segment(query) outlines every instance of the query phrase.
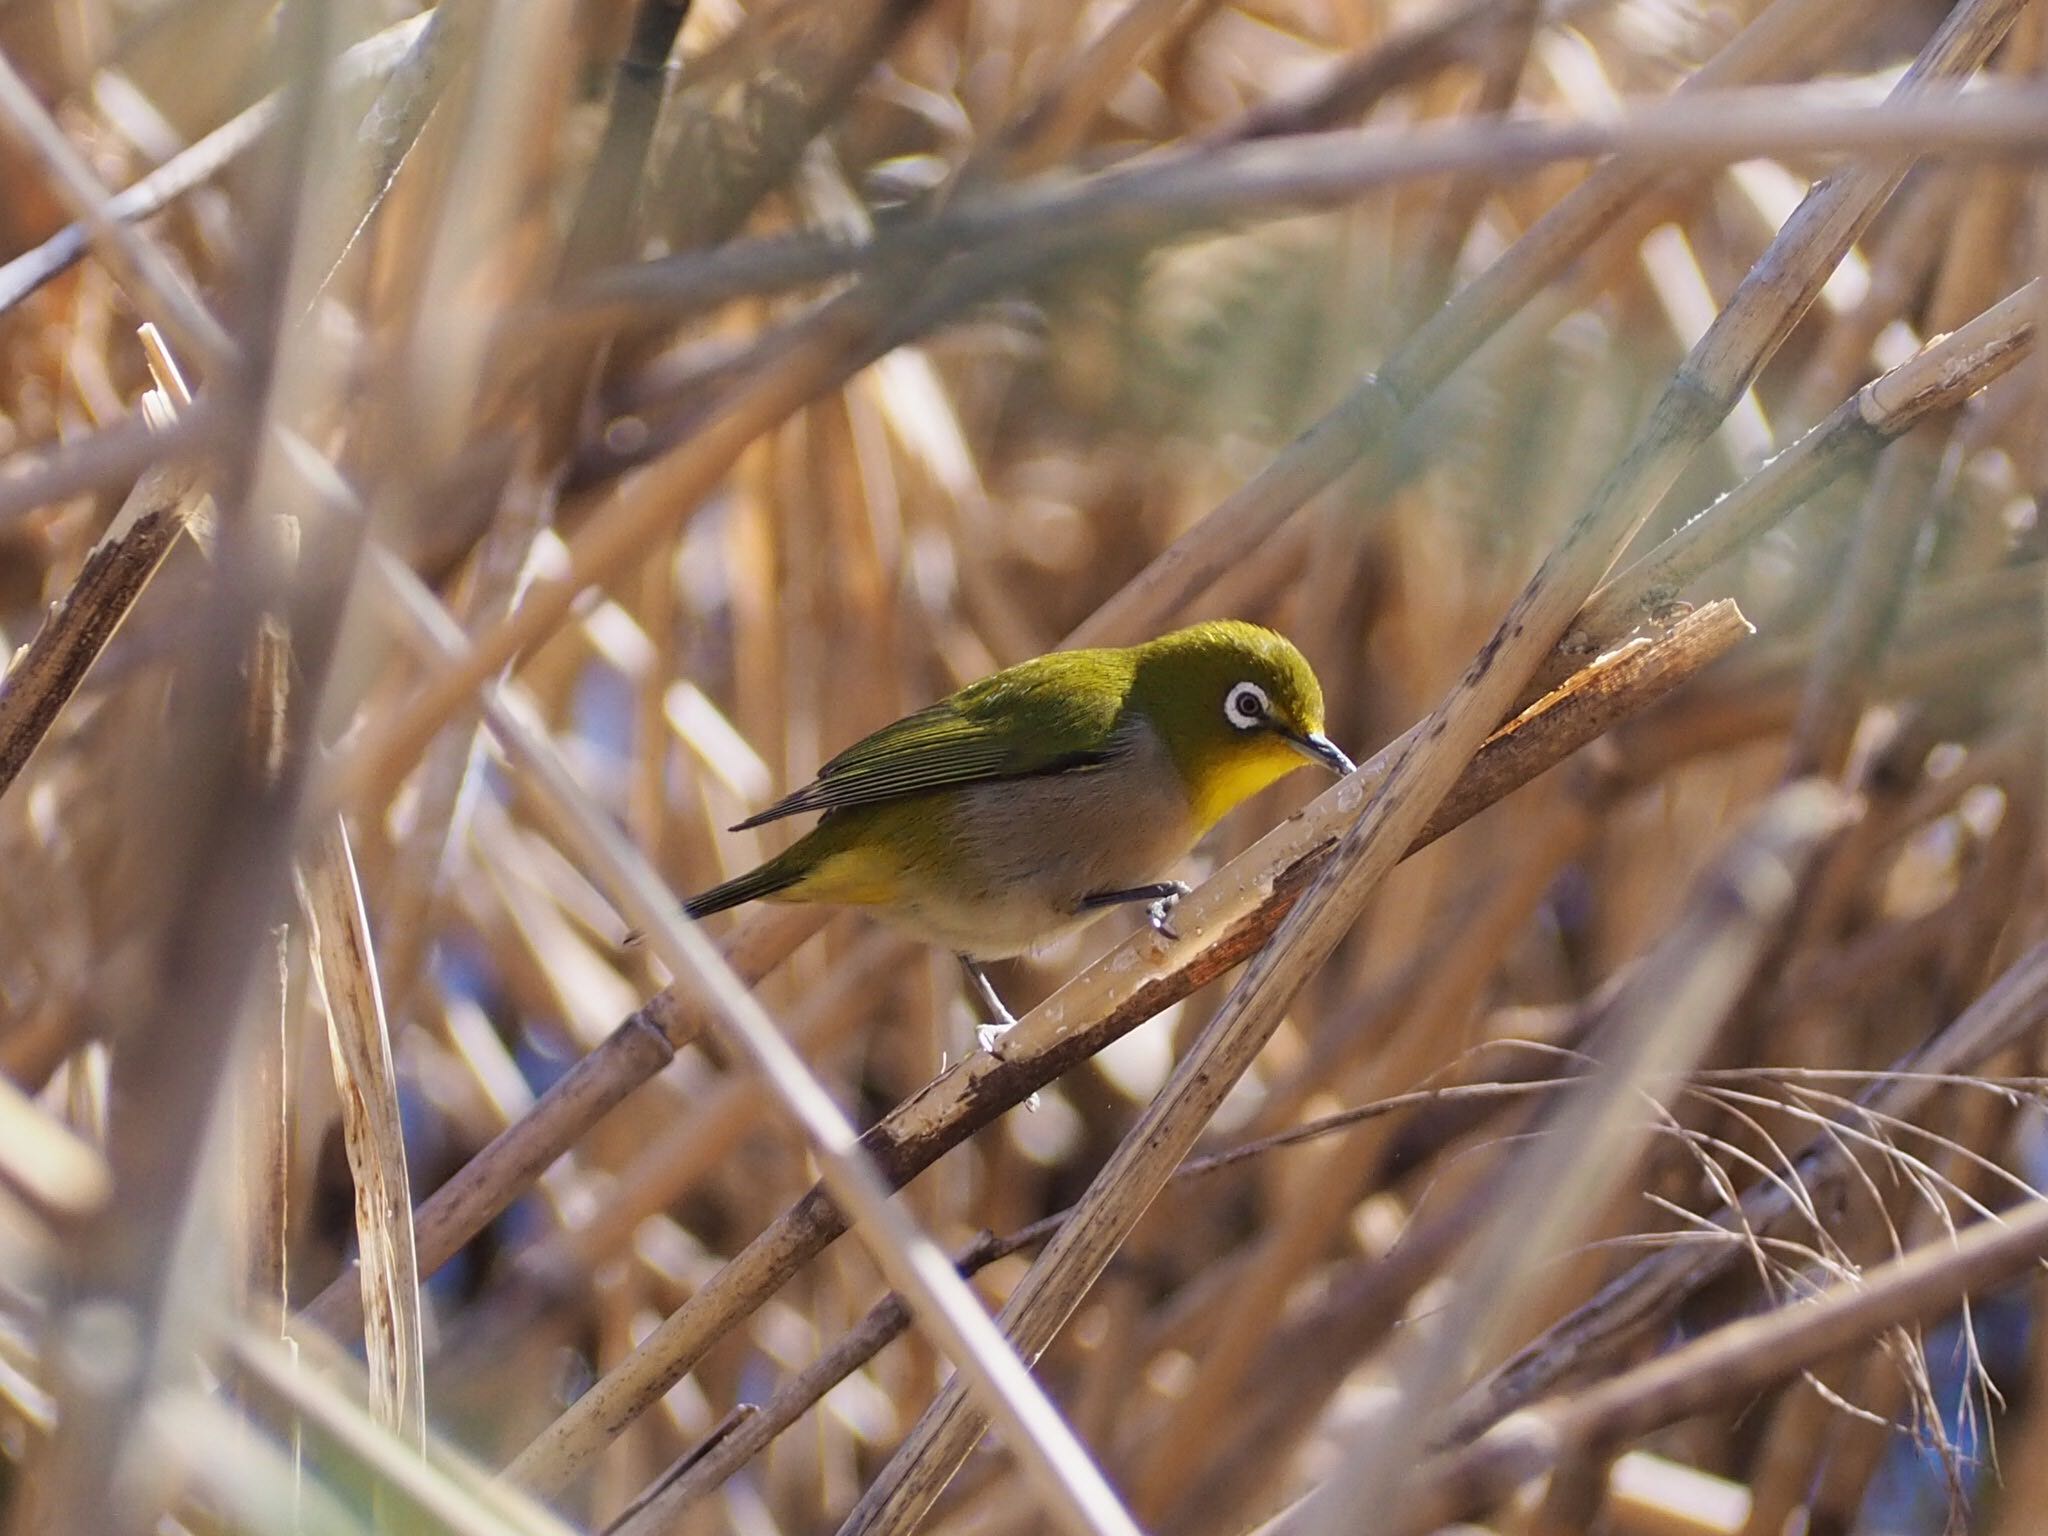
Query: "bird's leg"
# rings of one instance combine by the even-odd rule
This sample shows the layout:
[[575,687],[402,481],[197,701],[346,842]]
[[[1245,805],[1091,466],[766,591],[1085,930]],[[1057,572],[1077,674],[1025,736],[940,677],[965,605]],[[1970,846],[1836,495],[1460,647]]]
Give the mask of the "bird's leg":
[[1110,906],[1143,901],[1148,903],[1148,921],[1156,931],[1169,940],[1177,940],[1180,936],[1170,923],[1171,913],[1180,900],[1191,892],[1191,887],[1181,881],[1165,881],[1127,889],[1092,893],[1082,898],[1077,909],[1084,912]]
[[986,1021],[976,1028],[976,1039],[982,1050],[993,1053],[1001,1037],[1016,1026],[1018,1021],[1002,1001],[981,964],[966,954],[959,953],[958,957]]

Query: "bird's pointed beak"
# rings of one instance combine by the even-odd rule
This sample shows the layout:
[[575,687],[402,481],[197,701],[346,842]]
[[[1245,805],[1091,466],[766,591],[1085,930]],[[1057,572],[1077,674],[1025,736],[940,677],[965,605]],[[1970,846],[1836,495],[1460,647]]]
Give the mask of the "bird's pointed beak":
[[1326,768],[1339,777],[1347,777],[1355,771],[1355,765],[1346,754],[1324,735],[1318,732],[1296,734],[1290,733],[1288,739],[1303,754]]

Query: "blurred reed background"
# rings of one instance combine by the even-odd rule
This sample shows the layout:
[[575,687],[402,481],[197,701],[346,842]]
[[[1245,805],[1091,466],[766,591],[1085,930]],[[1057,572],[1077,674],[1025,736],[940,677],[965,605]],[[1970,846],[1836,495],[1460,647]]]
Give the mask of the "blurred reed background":
[[[2048,14],[2019,0],[1245,0],[441,0],[8,0],[0,9],[0,640],[15,660],[0,693],[0,1490],[13,1531],[1023,1532],[1612,1532],[2030,1532],[2048,1518],[2048,1398],[2041,1389],[2043,911],[2040,297]],[[726,832],[862,733],[1006,663],[1223,614],[1274,624],[1310,655],[1361,776],[1261,843],[1325,786],[1293,778],[1236,813],[1198,854],[1184,940],[1164,947],[1117,915],[998,978],[1032,1013],[1000,1061],[978,1055],[954,965],[851,916],[770,910],[708,925],[735,969],[855,1125],[915,1220],[1044,1353],[1038,1376],[1124,1504],[1092,1513],[1069,1447],[1033,1461],[928,1409],[952,1370],[922,1299],[878,1307],[907,1250],[885,1230],[845,1238],[804,1134],[647,882],[686,895],[773,853],[790,824]]]

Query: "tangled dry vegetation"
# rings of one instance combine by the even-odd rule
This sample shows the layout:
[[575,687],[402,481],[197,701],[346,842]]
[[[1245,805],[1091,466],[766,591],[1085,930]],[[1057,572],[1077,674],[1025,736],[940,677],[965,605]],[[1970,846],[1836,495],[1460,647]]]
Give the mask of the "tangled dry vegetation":
[[[2023,0],[1246,0],[532,0],[15,2],[0,9],[0,638],[0,1494],[13,1532],[1159,1533],[1941,1531],[2034,1533],[2048,1520],[2043,1079],[2042,363],[2048,12]],[[1200,852],[1174,941],[1118,916],[1000,978],[1032,1011],[996,1055],[977,1051],[953,965],[849,915],[773,907],[691,928],[674,901],[774,851],[790,824],[725,831],[863,732],[1007,662],[1225,613],[1273,623],[1311,655],[1360,774],[1333,788],[1293,778],[1237,812]]]

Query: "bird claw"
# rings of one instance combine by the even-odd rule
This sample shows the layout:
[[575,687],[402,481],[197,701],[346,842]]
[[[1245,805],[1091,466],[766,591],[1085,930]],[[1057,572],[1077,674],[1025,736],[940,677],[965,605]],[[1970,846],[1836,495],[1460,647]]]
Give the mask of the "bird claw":
[[1147,910],[1148,922],[1153,929],[1168,941],[1177,941],[1181,936],[1171,921],[1171,915],[1181,899],[1192,891],[1185,883],[1175,882],[1175,889],[1149,904]]

